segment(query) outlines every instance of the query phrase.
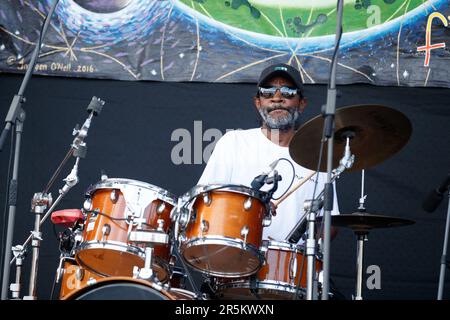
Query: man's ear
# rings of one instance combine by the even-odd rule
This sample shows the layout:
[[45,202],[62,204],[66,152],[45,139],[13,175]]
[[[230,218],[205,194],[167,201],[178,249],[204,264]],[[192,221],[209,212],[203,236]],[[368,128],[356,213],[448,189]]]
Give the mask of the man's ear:
[[256,96],[254,96],[253,99],[255,107],[259,110],[260,106],[261,106],[260,99]]
[[308,98],[302,98],[299,102],[299,108],[300,112],[303,112],[306,107],[308,102],[307,99]]

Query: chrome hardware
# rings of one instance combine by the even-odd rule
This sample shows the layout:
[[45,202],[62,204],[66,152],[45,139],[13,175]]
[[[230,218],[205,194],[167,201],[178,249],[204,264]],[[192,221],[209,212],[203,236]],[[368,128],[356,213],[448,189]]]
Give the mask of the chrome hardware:
[[202,219],[200,228],[202,233],[205,232],[207,232],[209,229],[209,222],[207,220],[203,220]]
[[163,228],[164,226],[164,220],[162,219],[158,219],[157,221],[158,225],[157,230],[158,231],[164,232]]
[[163,213],[166,207],[165,203],[163,202],[158,206],[157,210],[157,214],[159,214],[159,215]]
[[247,211],[251,209],[252,205],[252,199],[253,198],[249,197],[245,200],[244,205],[244,209]]
[[297,255],[295,251],[294,253],[290,253],[292,254],[289,265],[289,276],[291,280],[291,281],[295,281],[294,280],[297,274]]
[[75,271],[75,276],[78,281],[81,281],[84,277],[84,273],[85,275],[84,269],[81,268],[77,268],[76,273]]
[[204,193],[203,196],[203,202],[204,202],[206,206],[210,206],[211,202],[211,198],[209,194],[210,193]]
[[112,190],[110,194],[110,198],[113,203],[116,203],[118,199],[118,193],[116,189],[115,189],[113,190]]
[[111,229],[110,225],[108,224],[104,224],[102,228],[102,237],[100,242],[105,242],[105,237],[109,236]]
[[249,229],[247,225],[245,225],[241,230],[240,234],[242,234],[240,235],[244,237],[243,245],[244,244],[245,246],[246,242],[247,236],[249,232]]
[[83,204],[83,209],[86,211],[91,211],[92,209],[92,199],[90,198],[86,198],[86,199]]
[[272,216],[270,215],[266,215],[264,218],[262,223],[263,227],[267,227],[271,225],[272,220]]

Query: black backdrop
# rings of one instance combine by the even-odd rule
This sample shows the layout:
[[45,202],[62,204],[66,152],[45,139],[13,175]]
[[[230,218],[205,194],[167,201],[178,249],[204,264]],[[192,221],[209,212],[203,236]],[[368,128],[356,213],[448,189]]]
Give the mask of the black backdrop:
[[[22,244],[33,227],[34,218],[30,211],[30,201],[34,193],[42,190],[67,151],[73,139],[71,132],[76,123],[82,123],[86,117],[86,108],[92,96],[100,97],[106,101],[102,114],[93,121],[87,140],[88,152],[86,158],[81,161],[79,171],[80,182],[66,197],[57,208],[80,208],[83,201],[83,193],[90,184],[99,180],[102,168],[110,176],[141,180],[169,190],[179,196],[195,185],[205,164],[174,165],[171,160],[171,150],[179,142],[171,141],[171,133],[178,128],[185,128],[194,135],[194,121],[202,121],[203,132],[209,128],[228,129],[256,127],[257,123],[251,100],[255,88],[255,84],[240,84],[129,82],[41,77],[33,77],[27,90],[25,109],[27,113],[23,136],[19,177],[19,192],[13,245]],[[412,121],[413,129],[410,141],[399,153],[380,164],[366,171],[367,208],[369,212],[415,220],[416,224],[408,227],[376,230],[370,233],[365,249],[365,266],[378,265],[381,269],[381,290],[364,290],[364,299],[436,299],[447,208],[447,199],[432,215],[421,210],[421,203],[428,192],[439,184],[450,170],[450,93],[449,89],[376,87],[365,85],[339,86],[338,107],[359,104],[380,104],[392,107],[404,113]],[[342,229],[332,244],[331,263],[331,277],[340,291],[350,300],[354,292],[356,268],[356,238],[350,230]],[[39,267],[38,298],[49,299],[59,254],[58,245],[49,220],[43,227],[44,240],[42,244]],[[337,183],[341,213],[351,213],[357,208],[360,195],[360,172],[344,174]],[[18,91],[22,76],[2,74],[0,78],[0,118],[4,119],[14,94]],[[309,105],[304,115],[306,120],[317,116],[326,98],[326,85],[308,85],[306,89]],[[8,142],[0,156],[0,203],[4,206],[9,150]],[[51,191],[54,199],[73,163],[73,159],[67,166]],[[30,253],[27,259],[22,294],[27,294]],[[447,275],[445,298],[450,298],[450,275]],[[13,266],[10,277],[16,273]],[[2,230],[6,231],[2,219]]]

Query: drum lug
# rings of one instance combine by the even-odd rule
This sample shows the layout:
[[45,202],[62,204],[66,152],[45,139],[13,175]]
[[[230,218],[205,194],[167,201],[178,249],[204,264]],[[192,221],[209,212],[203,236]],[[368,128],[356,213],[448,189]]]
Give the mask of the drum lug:
[[263,227],[267,227],[271,225],[272,220],[272,216],[270,215],[266,215],[264,218],[262,223]]
[[157,214],[160,215],[163,213],[166,207],[165,203],[163,201],[157,208]]
[[116,203],[118,199],[118,197],[117,190],[115,189],[113,189],[110,194],[110,198],[113,203]]
[[203,220],[202,219],[200,228],[202,233],[202,234],[207,232],[209,229],[209,222],[207,220]]
[[87,197],[83,204],[83,209],[86,211],[91,211],[92,209],[92,200],[89,196],[88,199]]
[[77,268],[75,275],[76,279],[79,281],[81,281],[84,277],[85,274],[84,269],[83,270],[80,266],[79,268]]
[[244,208],[247,212],[248,211],[251,209],[252,205],[252,199],[253,198],[249,197],[245,200],[244,204]]
[[297,274],[297,255],[295,250],[294,253],[290,253],[294,255],[295,256],[291,257],[289,265],[289,276],[292,282],[294,281]]
[[204,193],[203,196],[203,201],[206,206],[210,206],[211,202],[211,198],[209,194],[210,193]]
[[110,225],[108,224],[104,224],[102,228],[102,237],[100,242],[105,242],[105,237],[109,236],[111,229]]
[[89,286],[93,285],[97,283],[97,280],[93,278],[91,278],[87,281],[87,285]]
[[247,225],[244,225],[241,230],[240,234],[244,237],[244,243],[242,244],[246,245],[247,236],[249,232],[249,229]]
[[164,232],[163,228],[164,226],[164,220],[162,219],[158,219],[157,222],[158,224],[157,231]]

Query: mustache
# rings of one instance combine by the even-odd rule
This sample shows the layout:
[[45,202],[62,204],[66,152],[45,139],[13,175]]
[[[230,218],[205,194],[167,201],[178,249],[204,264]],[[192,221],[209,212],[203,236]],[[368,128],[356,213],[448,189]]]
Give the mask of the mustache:
[[292,112],[291,108],[287,108],[282,106],[283,105],[276,104],[269,107],[266,107],[265,109],[267,113],[269,113],[275,110],[283,110],[289,112],[287,113],[292,113]]

